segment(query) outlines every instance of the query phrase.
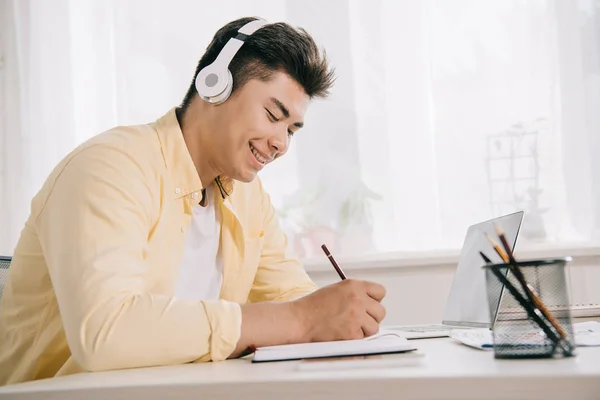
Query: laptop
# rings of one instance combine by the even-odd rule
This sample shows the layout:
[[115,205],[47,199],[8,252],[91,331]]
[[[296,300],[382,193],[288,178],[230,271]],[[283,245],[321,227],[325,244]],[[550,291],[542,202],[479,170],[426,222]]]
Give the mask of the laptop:
[[[490,234],[492,238],[497,238],[494,223],[498,224],[505,234],[507,241],[513,251],[523,218],[523,210],[469,226],[460,255],[457,269],[446,304],[442,324],[401,326],[393,326],[384,328],[399,333],[408,339],[432,338],[449,336],[452,329],[491,328],[496,315],[490,319],[490,312],[486,284],[485,271],[481,268],[484,264],[478,251],[484,252],[495,264],[503,262],[486,238],[485,233]],[[500,302],[501,288],[497,294],[494,306],[497,311]]]

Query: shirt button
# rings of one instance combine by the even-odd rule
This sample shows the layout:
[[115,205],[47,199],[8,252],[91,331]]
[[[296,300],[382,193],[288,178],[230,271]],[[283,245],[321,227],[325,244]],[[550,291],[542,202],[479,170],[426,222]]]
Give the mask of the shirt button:
[[179,194],[181,193],[181,189],[179,188],[175,188],[174,192],[176,193],[174,194]]
[[192,195],[193,200],[194,199],[197,199],[198,197],[198,193],[196,192],[195,191]]

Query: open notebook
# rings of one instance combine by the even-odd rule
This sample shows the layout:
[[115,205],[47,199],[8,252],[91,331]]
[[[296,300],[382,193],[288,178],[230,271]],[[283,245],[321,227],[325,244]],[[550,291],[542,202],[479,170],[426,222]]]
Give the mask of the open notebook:
[[378,334],[364,339],[327,342],[306,343],[263,347],[256,349],[253,357],[252,362],[259,362],[293,360],[316,358],[347,356],[356,356],[380,354],[408,352],[416,349],[414,342],[410,342],[396,332],[382,330]]

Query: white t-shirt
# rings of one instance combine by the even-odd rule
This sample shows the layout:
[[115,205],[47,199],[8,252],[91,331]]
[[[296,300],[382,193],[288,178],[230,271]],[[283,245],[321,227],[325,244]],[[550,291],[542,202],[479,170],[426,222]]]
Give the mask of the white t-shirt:
[[206,191],[207,204],[203,207],[197,203],[193,208],[193,214],[191,224],[187,233],[185,247],[175,291],[175,297],[179,299],[192,300],[217,300],[222,286],[222,259],[219,251],[219,247],[221,226],[216,208],[212,199],[211,186]]

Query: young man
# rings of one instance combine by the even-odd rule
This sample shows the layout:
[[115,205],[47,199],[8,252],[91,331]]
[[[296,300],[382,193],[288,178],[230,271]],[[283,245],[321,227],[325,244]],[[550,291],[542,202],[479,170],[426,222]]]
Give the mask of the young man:
[[[267,164],[286,153],[292,136],[301,128],[310,98],[326,95],[333,79],[326,61],[309,35],[286,24],[265,24],[248,17],[232,22],[219,30],[198,65],[195,78],[181,107],[172,110],[153,124],[113,128],[78,147],[57,166],[32,202],[32,210],[16,248],[0,312],[0,385],[73,373],[225,359],[242,355],[250,346],[360,338],[376,333],[386,311],[380,303],[386,292],[382,286],[370,282],[347,280],[317,290],[298,262],[286,254],[287,240],[279,225],[275,212],[256,175]],[[227,75],[217,68],[224,59],[233,77],[232,93],[213,91]],[[236,53],[224,45],[245,41]],[[216,57],[229,51],[231,60]]]

